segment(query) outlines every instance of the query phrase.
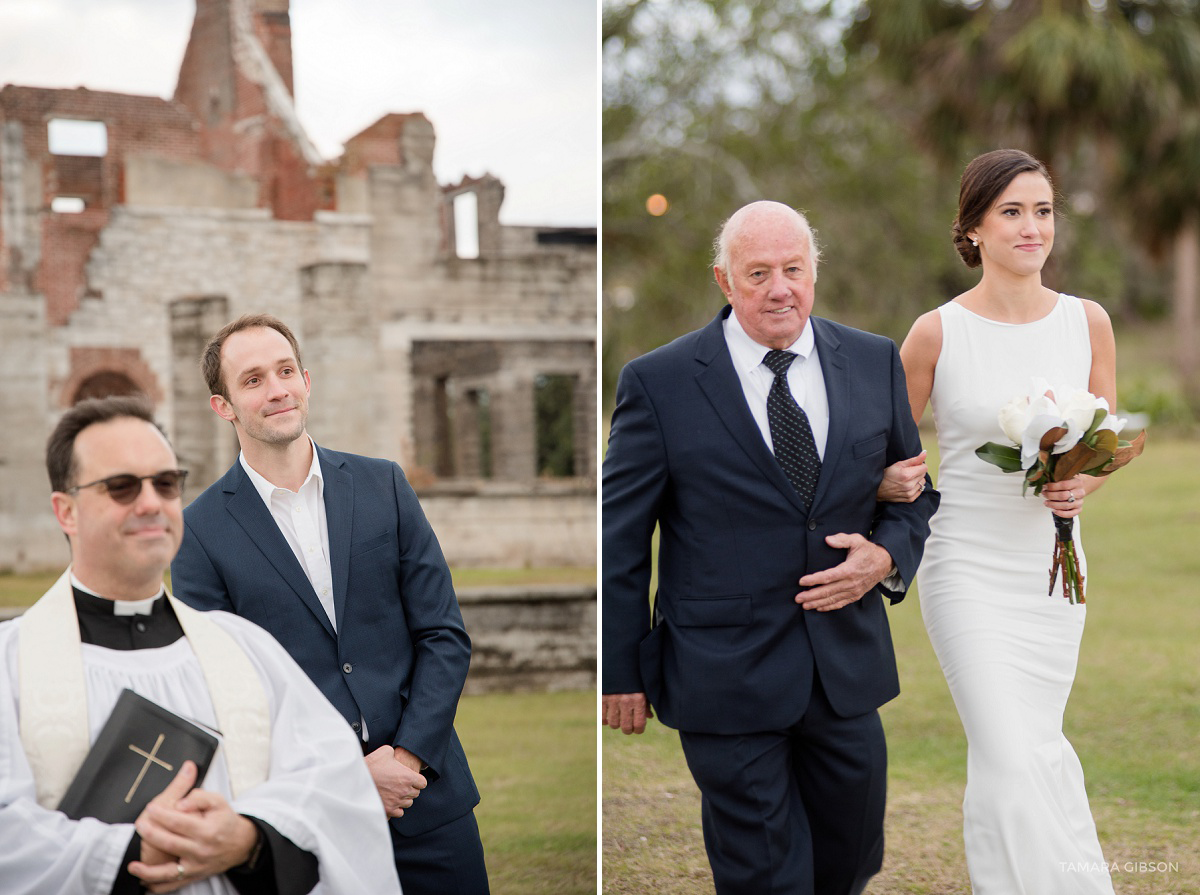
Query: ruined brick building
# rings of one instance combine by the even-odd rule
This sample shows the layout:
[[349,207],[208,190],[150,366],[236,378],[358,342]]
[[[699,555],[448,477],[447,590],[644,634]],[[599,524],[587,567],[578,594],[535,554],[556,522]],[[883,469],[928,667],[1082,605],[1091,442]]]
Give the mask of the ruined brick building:
[[[190,475],[189,491],[196,495],[236,458],[236,436],[210,410],[197,361],[202,345],[222,324],[247,311],[273,312],[297,329],[315,390],[309,430],[317,441],[339,449],[397,459],[410,475],[453,563],[487,565],[592,564],[595,540],[595,230],[501,226],[502,184],[492,176],[439,185],[433,170],[435,128],[421,113],[389,114],[347,141],[341,158],[322,160],[306,137],[293,108],[289,0],[200,0],[173,99],[9,85],[0,90],[0,560],[0,569],[63,565],[67,550],[49,509],[43,454],[45,438],[62,411],[85,396],[134,392],[149,394]],[[104,148],[90,155],[64,154],[53,147],[53,128],[63,122],[93,122]],[[478,257],[462,257],[452,209],[466,195],[477,205]]]

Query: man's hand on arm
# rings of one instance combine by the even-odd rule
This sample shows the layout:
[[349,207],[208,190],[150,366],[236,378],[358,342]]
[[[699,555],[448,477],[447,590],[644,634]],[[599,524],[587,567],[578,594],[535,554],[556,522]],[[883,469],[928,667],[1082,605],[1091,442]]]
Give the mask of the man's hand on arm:
[[647,720],[653,717],[653,712],[644,693],[631,693],[627,694],[607,694],[602,697],[602,723],[619,730],[626,734],[640,734],[644,732]]
[[826,537],[828,546],[849,551],[845,560],[837,566],[804,576],[798,582],[807,589],[796,595],[795,600],[805,610],[829,611],[841,608],[858,600],[886,577],[893,568],[893,561],[888,551],[859,534],[839,533]]
[[235,812],[226,800],[218,794],[200,789],[187,790],[195,783],[196,769],[193,763],[185,762],[180,772],[162,793],[149,803],[134,825],[142,841],[142,860],[129,864],[129,872],[143,881],[147,888],[157,895],[174,891],[188,884],[214,876],[247,861],[258,840],[258,830],[252,822]]
[[401,817],[413,803],[427,785],[427,779],[420,772],[423,763],[419,757],[405,749],[384,745],[366,756],[367,767],[379,793],[388,817]]

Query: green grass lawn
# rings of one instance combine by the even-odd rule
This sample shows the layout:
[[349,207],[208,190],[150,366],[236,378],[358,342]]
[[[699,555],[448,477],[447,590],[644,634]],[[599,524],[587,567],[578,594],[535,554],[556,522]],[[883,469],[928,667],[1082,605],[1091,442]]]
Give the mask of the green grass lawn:
[[[1081,759],[1106,860],[1131,868],[1113,876],[1117,895],[1200,895],[1200,652],[1200,554],[1195,533],[1200,530],[1200,444],[1189,440],[1156,440],[1152,431],[1145,455],[1115,476],[1089,503],[1082,522],[1089,564],[1088,620],[1075,687],[1066,715],[1065,730]],[[900,668],[903,694],[882,711],[891,752],[886,867],[868,888],[869,895],[969,895],[961,839],[961,801],[965,778],[966,745],[957,715],[921,621],[918,593],[889,610]],[[605,729],[602,736],[604,791],[603,875],[605,893],[680,895],[713,892],[699,827],[699,797],[681,756],[677,735],[654,722],[644,737],[630,737]],[[1137,863],[1177,865],[1169,872],[1138,871]]]
[[0,608],[17,607],[27,607],[37,600],[62,573],[62,569],[51,572],[27,574],[0,573]]
[[485,849],[493,895],[582,895],[596,892],[596,698],[593,691],[538,694],[496,694],[463,697],[455,723],[482,795],[477,816]]

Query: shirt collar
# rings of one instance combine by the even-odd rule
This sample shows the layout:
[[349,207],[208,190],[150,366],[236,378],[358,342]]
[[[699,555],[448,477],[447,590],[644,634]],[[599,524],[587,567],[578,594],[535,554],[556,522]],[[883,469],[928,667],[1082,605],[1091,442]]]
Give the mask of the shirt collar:
[[[725,335],[735,367],[745,373],[761,365],[766,354],[770,349],[754,341],[744,329],[737,317],[736,311],[732,310],[725,322]],[[812,323],[810,317],[800,335],[786,350],[798,355],[806,360],[811,357],[815,349],[815,342]]]
[[[270,507],[272,495],[279,487],[272,483],[251,467],[245,458],[244,453],[239,453],[239,462],[249,478],[255,489],[268,507]],[[318,496],[323,493],[323,477],[317,452],[315,442],[306,434],[312,446],[312,458],[308,474],[304,482],[301,486],[301,490],[315,477],[318,483]]]
[[73,570],[70,574],[70,580],[73,587],[79,591],[107,602],[111,605],[112,615],[151,615],[155,604],[165,594],[165,587],[153,597],[139,600],[119,600],[99,594],[80,581]]

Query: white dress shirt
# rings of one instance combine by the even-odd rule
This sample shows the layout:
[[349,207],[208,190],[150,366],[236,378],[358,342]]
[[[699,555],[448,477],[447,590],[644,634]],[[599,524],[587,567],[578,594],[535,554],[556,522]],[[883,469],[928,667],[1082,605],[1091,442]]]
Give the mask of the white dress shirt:
[[[811,324],[807,322],[798,339],[785,349],[798,355],[789,368],[787,376],[788,385],[794,399],[807,415],[819,456],[824,459],[829,426],[829,403]],[[776,375],[762,362],[769,349],[757,343],[746,333],[734,311],[723,321],[724,336],[751,413],[767,445],[774,453],[767,413],[767,397]]]
[[308,476],[298,492],[275,486],[250,466],[242,453],[238,456],[240,462],[305,572],[335,631],[337,627],[333,591],[327,518],[323,498],[323,478],[316,450],[313,443],[312,460]]

